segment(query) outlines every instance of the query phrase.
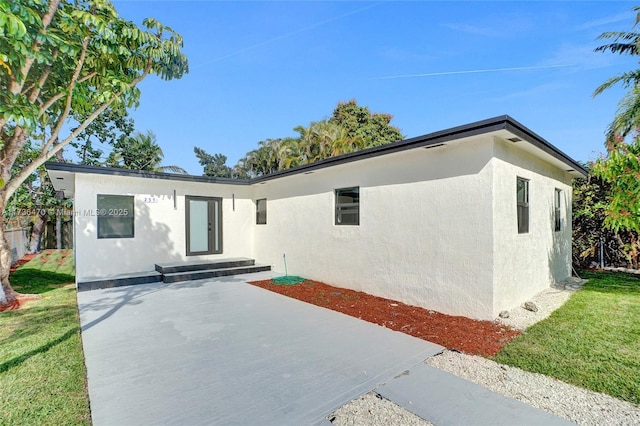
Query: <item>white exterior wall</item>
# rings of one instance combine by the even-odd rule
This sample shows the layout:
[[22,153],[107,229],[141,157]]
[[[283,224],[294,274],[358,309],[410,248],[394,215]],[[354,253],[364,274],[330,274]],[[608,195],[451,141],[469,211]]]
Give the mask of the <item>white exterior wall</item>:
[[[215,184],[120,176],[76,173],[74,206],[75,214],[76,280],[81,281],[93,278],[105,278],[129,273],[153,271],[156,263],[192,260],[237,257],[251,257],[253,250],[253,227],[255,210],[250,197],[251,189],[247,186]],[[185,195],[222,197],[223,237],[223,253],[218,255],[196,256],[186,256],[185,217]],[[119,238],[97,239],[97,218],[94,213],[97,207],[97,194],[124,195],[135,195],[134,238]],[[174,210],[173,190],[177,192],[177,204]],[[144,202],[149,198],[155,198],[158,202]],[[233,208],[232,195],[235,194],[235,212]]]
[[[494,270],[495,293],[494,318],[500,311],[512,309],[557,281],[561,281],[571,276],[571,209],[572,193],[571,178],[569,174],[525,152],[512,143],[496,138],[494,165],[494,210],[493,223],[495,247]],[[518,176],[529,180],[529,233],[518,234],[517,218],[516,181]],[[561,216],[562,220],[561,232],[554,232],[554,200],[556,187],[562,190]]]
[[[267,225],[255,225],[255,257],[258,262],[271,264],[275,270],[284,272],[282,255],[286,252],[289,275],[297,275],[447,313],[485,319],[493,318],[493,270],[492,168],[493,142],[490,137],[461,143],[451,142],[444,147],[411,150],[318,170],[311,174],[303,174],[272,180],[254,187],[254,199],[267,198]],[[335,226],[334,221],[334,189],[360,186],[360,226]]]

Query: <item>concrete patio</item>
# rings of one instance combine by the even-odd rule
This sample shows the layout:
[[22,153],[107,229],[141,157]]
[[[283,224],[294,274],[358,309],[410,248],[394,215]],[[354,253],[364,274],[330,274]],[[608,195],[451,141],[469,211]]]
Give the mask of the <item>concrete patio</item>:
[[444,424],[473,418],[495,424],[567,424],[563,420],[519,402],[491,393],[485,389],[423,364],[423,360],[440,352],[443,347],[338,313],[295,300],[246,284],[245,280],[270,278],[271,272],[170,284],[158,283],[83,292],[78,294],[93,425],[184,425],[213,424],[272,425],[330,424],[326,416],[349,401],[373,389],[429,420]]

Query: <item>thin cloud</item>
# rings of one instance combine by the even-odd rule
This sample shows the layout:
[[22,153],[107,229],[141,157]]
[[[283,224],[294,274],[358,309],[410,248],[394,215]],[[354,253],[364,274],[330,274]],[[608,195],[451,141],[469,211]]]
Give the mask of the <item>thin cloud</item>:
[[499,68],[470,70],[452,71],[436,72],[417,74],[409,74],[385,76],[370,78],[373,80],[398,79],[405,78],[415,78],[439,76],[483,73],[504,72],[517,71],[543,69],[556,68],[570,67],[573,65],[563,64],[556,64],[554,65],[533,66],[519,67]]
[[633,12],[627,12],[607,17],[586,22],[576,28],[579,30],[583,30],[595,28],[603,26],[617,23],[625,21],[631,26],[634,16]]
[[443,24],[444,27],[457,31],[470,34],[475,35],[490,37],[496,37],[502,35],[503,33],[498,31],[493,28],[488,28],[477,26],[470,25],[466,24]]
[[355,10],[336,16],[324,20],[299,29],[291,32],[285,33],[252,45],[239,49],[227,54],[199,64],[197,65],[202,65],[220,61],[236,56],[241,54],[267,45],[278,41],[292,37],[328,24],[360,13],[378,6],[384,2],[377,2]]

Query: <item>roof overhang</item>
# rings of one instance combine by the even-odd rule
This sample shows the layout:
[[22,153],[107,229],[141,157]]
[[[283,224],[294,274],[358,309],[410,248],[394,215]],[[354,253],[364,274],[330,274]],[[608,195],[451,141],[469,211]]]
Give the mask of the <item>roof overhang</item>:
[[316,170],[412,149],[441,146],[453,141],[472,140],[474,136],[484,135],[495,136],[514,143],[517,147],[564,171],[573,177],[579,178],[588,174],[584,167],[544,139],[508,115],[504,115],[392,143],[326,159],[248,180],[185,175],[80,165],[68,163],[49,162],[45,164],[55,189],[64,192],[65,197],[73,197],[75,192],[75,183],[74,174],[80,173],[147,178],[181,181],[238,185],[251,185],[297,174],[308,174]]

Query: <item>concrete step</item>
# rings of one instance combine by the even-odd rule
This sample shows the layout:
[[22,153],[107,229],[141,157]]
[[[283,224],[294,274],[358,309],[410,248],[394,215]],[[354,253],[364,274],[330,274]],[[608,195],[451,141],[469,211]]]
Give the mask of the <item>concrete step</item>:
[[77,283],[77,291],[85,291],[117,287],[162,282],[162,274],[153,271],[151,272],[145,272],[126,274],[105,278],[87,279]]
[[270,271],[271,267],[268,265],[257,265],[253,264],[251,265],[230,267],[199,270],[183,271],[163,274],[163,281],[166,283],[171,283],[183,281],[187,281],[226,276],[243,274],[266,271]]
[[182,262],[178,262],[158,264],[155,265],[155,270],[163,275],[176,273],[220,269],[225,269],[239,267],[253,266],[255,263],[255,259],[243,258],[226,258],[228,259],[211,260]]

